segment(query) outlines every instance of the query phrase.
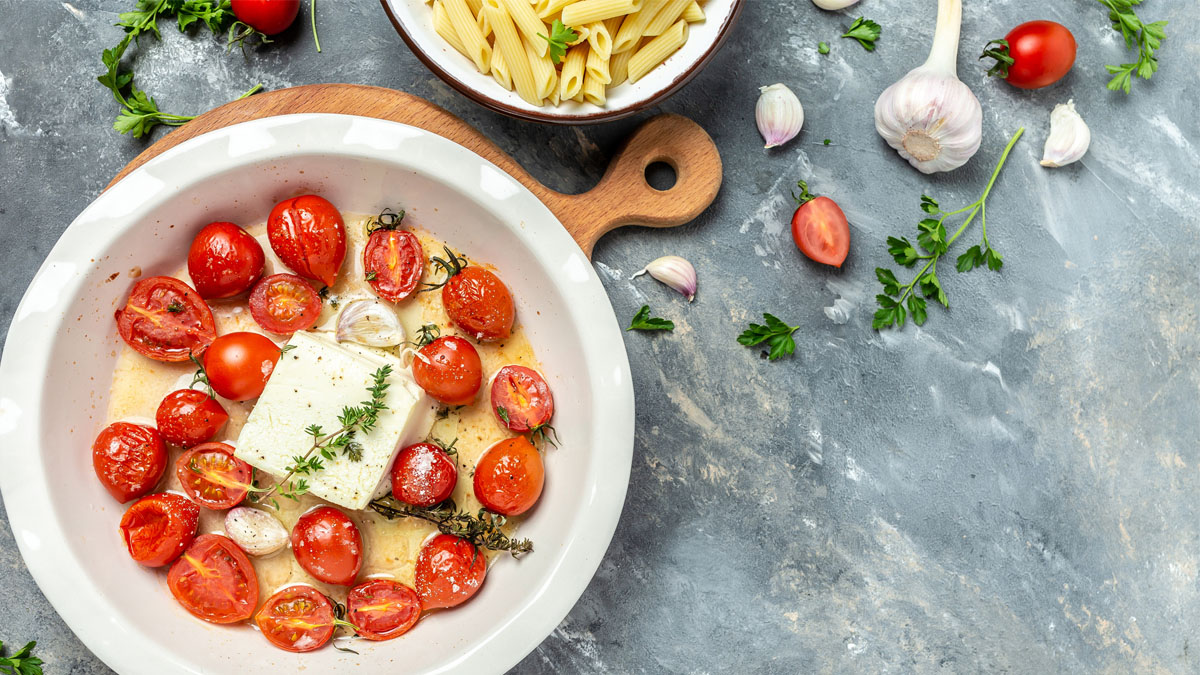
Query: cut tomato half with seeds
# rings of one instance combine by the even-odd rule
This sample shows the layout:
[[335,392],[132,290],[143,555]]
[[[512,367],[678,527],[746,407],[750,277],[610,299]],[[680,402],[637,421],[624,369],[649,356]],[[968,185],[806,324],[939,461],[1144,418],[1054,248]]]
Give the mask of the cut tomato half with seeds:
[[398,302],[411,296],[421,278],[425,262],[424,252],[419,240],[412,232],[393,229],[380,229],[371,233],[363,254],[364,267],[367,281],[380,297],[393,302]]
[[198,503],[210,509],[219,510],[231,508],[243,500],[250,488],[253,475],[251,465],[234,457],[234,448],[224,443],[212,442],[196,446],[180,456],[176,464],[176,474],[188,496]]
[[192,614],[206,621],[219,624],[235,623],[251,618],[259,597],[258,580],[252,563],[233,541],[223,535],[206,534],[198,536],[169,570],[168,585],[176,600]]
[[319,648],[330,640],[336,625],[333,606],[327,597],[311,586],[295,585],[281,589],[269,598],[255,616],[255,621],[266,638],[277,647],[292,652],[308,652]]
[[187,361],[191,355],[201,355],[216,337],[216,325],[211,310],[197,292],[181,281],[170,277],[158,276],[140,280],[134,284],[124,307],[115,313],[119,335],[134,350],[151,359],[167,362]]
[[306,330],[315,324],[321,312],[321,302],[318,294],[306,280],[299,276],[285,273],[263,278],[254,288],[248,300],[252,317],[263,329],[273,333],[289,335],[300,330]]

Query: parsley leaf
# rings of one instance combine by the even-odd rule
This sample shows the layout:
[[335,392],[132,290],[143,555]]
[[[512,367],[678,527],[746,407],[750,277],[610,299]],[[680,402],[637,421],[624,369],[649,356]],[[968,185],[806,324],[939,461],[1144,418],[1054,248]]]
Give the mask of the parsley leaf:
[[42,666],[44,662],[39,658],[31,654],[36,645],[32,640],[9,657],[2,656],[4,643],[0,642],[0,673],[7,675],[43,675]]
[[1114,76],[1107,85],[1108,90],[1131,92],[1132,79],[1135,74],[1144,79],[1150,79],[1158,69],[1156,51],[1166,38],[1165,29],[1167,21],[1144,23],[1137,15],[1134,9],[1143,0],[1096,0],[1109,9],[1109,16],[1113,29],[1121,34],[1128,48],[1138,50],[1137,62],[1118,65],[1107,65],[1106,70]]
[[739,335],[736,341],[745,346],[753,346],[765,342],[770,348],[767,359],[774,361],[784,356],[793,354],[795,350],[795,343],[792,335],[800,326],[790,326],[773,315],[764,312],[765,325],[751,323],[748,328]]
[[879,39],[881,32],[881,27],[878,23],[860,16],[852,24],[848,31],[840,37],[853,39],[857,41],[869,52],[875,51],[875,41]]
[[650,309],[648,305],[643,305],[641,309],[635,314],[627,331],[637,330],[650,331],[667,330],[665,331],[673,330],[675,326],[672,321],[660,318],[650,316]]
[[830,47],[828,43],[822,41],[818,43],[818,51],[820,54],[825,55],[830,53]]
[[569,27],[564,24],[559,19],[555,19],[552,24],[550,38],[540,33],[537,35],[547,41],[549,45],[549,53],[552,61],[556,66],[561,62],[566,53],[568,45],[578,39],[579,34]]

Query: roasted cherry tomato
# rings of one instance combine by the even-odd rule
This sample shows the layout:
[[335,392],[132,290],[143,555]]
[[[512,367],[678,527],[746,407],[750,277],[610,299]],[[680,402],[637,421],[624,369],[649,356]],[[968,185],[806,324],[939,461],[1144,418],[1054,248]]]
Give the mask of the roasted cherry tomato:
[[457,467],[444,450],[438,446],[431,443],[420,443],[405,448],[398,454],[391,471],[392,487],[392,495],[402,502],[421,507],[429,507],[440,503],[449,498],[457,482]]
[[200,506],[183,496],[175,493],[157,493],[142,498],[132,504],[124,515],[120,523],[122,535],[132,558],[140,564],[150,567],[162,567],[173,561],[192,543],[198,529]]
[[393,302],[398,302],[410,296],[416,288],[423,272],[425,261],[424,251],[418,238],[410,231],[394,229],[378,229],[371,233],[363,254],[364,268],[368,283],[380,297]]
[[352,585],[361,568],[363,559],[363,544],[361,534],[353,521],[339,510],[328,506],[323,506],[310,511],[300,517],[292,531],[291,540],[295,557],[300,566],[316,579],[326,583],[347,586]]
[[434,399],[448,405],[465,405],[473,402],[482,384],[482,364],[477,351],[467,340],[456,336],[445,336],[437,339],[421,348],[412,363],[414,380]]
[[424,610],[454,607],[472,597],[482,584],[486,573],[486,556],[468,541],[451,535],[439,534],[425,543],[418,555],[415,571],[415,586]]
[[377,579],[353,587],[347,598],[347,621],[357,627],[359,636],[369,640],[387,640],[401,636],[414,626],[420,617],[421,605],[420,598],[412,588],[393,580]]
[[807,185],[802,180],[799,185],[803,193],[797,199],[800,203],[792,219],[791,229],[795,243],[802,253],[816,262],[840,268],[848,255],[850,243],[850,233],[847,220],[841,208],[832,200],[826,197],[815,197],[809,193]]
[[118,329],[123,340],[137,352],[152,359],[167,362],[185,361],[193,354],[200,356],[216,337],[216,325],[210,309],[200,296],[183,282],[170,277],[156,276],[136,282],[124,307],[115,313]]
[[448,316],[459,328],[479,341],[497,341],[505,339],[510,335],[515,318],[515,306],[507,286],[493,273],[480,267],[469,266],[462,269],[448,279],[442,289],[443,304]]
[[215,222],[206,226],[197,234],[190,247],[187,262],[189,274],[197,292],[204,298],[208,299],[232,297],[249,289],[263,272],[265,257],[261,246],[257,240],[236,224],[225,222]]
[[500,441],[485,451],[476,464],[473,484],[475,496],[486,509],[505,516],[514,516],[526,512],[536,503],[543,489],[545,472],[541,455],[528,439],[522,436]]
[[998,62],[988,71],[989,75],[998,76],[1014,86],[1024,89],[1034,89],[1044,87],[1059,81],[1069,72],[1075,62],[1077,45],[1074,36],[1065,26],[1052,21],[1040,20],[1021,24],[1015,28],[1002,40],[994,40],[988,44],[981,58],[994,58]]
[[346,240],[344,223],[340,212],[327,200],[315,195],[306,195],[283,201],[275,206],[269,215],[267,226],[269,240],[272,248],[282,261],[297,274],[305,278],[320,281],[327,286],[334,285],[346,252]]
[[255,286],[249,298],[249,304],[252,317],[261,327],[269,332],[288,335],[301,330],[306,330],[316,323],[321,311],[321,301],[317,293],[307,281],[299,276],[285,273],[273,275],[263,279]]
[[308,652],[319,648],[329,641],[335,629],[334,609],[328,598],[311,586],[303,585],[292,585],[279,590],[269,598],[255,616],[255,621],[264,636],[274,645],[290,652]]
[[169,569],[168,585],[176,600],[192,614],[203,620],[219,624],[235,623],[252,617],[259,598],[259,587],[256,573],[250,560],[232,540],[222,535],[204,534],[197,537]]
[[224,443],[212,442],[198,445],[182,454],[176,462],[176,474],[185,491],[192,500],[210,509],[217,510],[229,509],[241,502],[247,494],[253,478],[251,465],[234,457],[234,448]]
[[549,388],[543,377],[536,371],[520,365],[508,365],[503,367],[493,376],[490,392],[492,409],[498,420],[509,429],[517,433],[536,432],[544,431],[554,413],[554,400]]
[[220,336],[211,345],[204,357],[204,365],[210,385],[217,394],[234,401],[244,401],[258,397],[262,392],[281,354],[280,348],[263,335],[247,332],[236,332]]
[[126,422],[115,422],[102,430],[93,443],[93,466],[100,481],[113,497],[123,503],[150,493],[164,473],[167,459],[167,451],[160,434],[156,429]]
[[213,397],[202,391],[191,389],[181,389],[168,394],[161,402],[156,413],[156,422],[160,433],[166,441],[183,447],[188,448],[211,439],[227,421],[229,416],[221,404]]
[[238,20],[267,35],[275,35],[287,29],[294,21],[299,12],[300,0],[232,0],[231,7],[234,14]]

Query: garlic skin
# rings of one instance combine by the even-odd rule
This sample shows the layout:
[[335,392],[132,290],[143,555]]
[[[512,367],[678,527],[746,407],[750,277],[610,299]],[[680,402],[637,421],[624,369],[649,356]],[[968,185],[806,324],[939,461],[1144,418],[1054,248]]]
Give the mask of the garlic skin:
[[804,113],[802,105],[797,96],[786,86],[781,83],[761,87],[755,113],[758,129],[766,143],[763,148],[769,149],[784,144],[798,135],[802,128],[804,120]]
[[1073,163],[1081,159],[1089,149],[1091,137],[1090,129],[1076,110],[1072,99],[1065,104],[1057,104],[1051,114],[1051,130],[1044,147],[1044,156],[1040,163],[1044,167],[1058,168]]
[[287,545],[290,537],[288,530],[272,515],[264,511],[248,507],[237,507],[230,510],[225,517],[224,526],[227,535],[246,553],[256,556],[265,556],[280,550]]
[[860,0],[813,0],[814,5],[823,10],[839,10],[855,4]]
[[372,347],[386,347],[398,345],[405,341],[406,333],[395,311],[380,301],[371,299],[353,301],[345,305],[338,316],[335,338],[337,342],[349,341]]
[[978,100],[968,87],[959,80],[956,73],[957,55],[962,15],[962,0],[939,0],[937,27],[929,57],[923,65],[914,69],[880,95],[875,106],[875,121],[877,132],[914,167],[926,174],[950,171],[963,165],[978,151],[982,138],[982,109]]
[[690,303],[694,299],[698,284],[698,278],[694,266],[687,260],[678,256],[663,256],[653,261],[640,271],[632,275],[631,279],[649,272],[650,276],[685,296]]

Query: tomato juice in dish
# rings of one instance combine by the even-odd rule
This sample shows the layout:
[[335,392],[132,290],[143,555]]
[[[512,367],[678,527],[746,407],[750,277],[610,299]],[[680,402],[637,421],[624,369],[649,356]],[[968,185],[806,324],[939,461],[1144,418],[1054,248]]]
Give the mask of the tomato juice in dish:
[[[426,232],[401,225],[402,215],[368,216],[332,213],[325,216],[342,221],[341,234],[333,226],[323,232],[302,231],[299,217],[278,227],[293,229],[281,236],[299,237],[302,245],[282,243],[277,239],[276,213],[303,199],[316,200],[331,208],[322,198],[309,196],[284,201],[272,213],[272,232],[263,224],[245,228],[266,253],[262,271],[253,273],[256,283],[275,280],[280,274],[299,281],[281,291],[247,288],[232,297],[206,299],[216,330],[216,338],[247,332],[266,336],[283,351],[262,362],[261,373],[266,375],[265,391],[258,386],[264,400],[273,395],[270,376],[297,367],[286,361],[301,358],[304,349],[319,350],[341,345],[334,339],[341,312],[357,300],[380,301],[397,316],[406,336],[406,343],[381,348],[347,343],[346,348],[368,357],[404,364],[394,368],[387,378],[387,401],[405,391],[420,398],[410,414],[403,445],[397,445],[392,458],[405,446],[430,441],[437,448],[448,449],[448,458],[458,469],[450,500],[432,509],[457,507],[452,511],[441,512],[484,516],[496,526],[491,545],[486,537],[471,540],[440,534],[437,522],[417,517],[396,517],[389,519],[370,508],[354,509],[335,504],[328,515],[314,511],[330,503],[303,489],[289,499],[287,486],[294,486],[300,477],[316,482],[327,471],[332,472],[337,467],[358,470],[346,449],[312,453],[312,457],[321,459],[324,468],[294,476],[283,490],[270,491],[276,480],[269,474],[256,468],[254,487],[236,478],[247,469],[240,459],[258,466],[237,443],[259,399],[237,401],[215,396],[228,418],[215,435],[189,450],[168,442],[166,468],[152,492],[189,493],[201,507],[197,535],[226,535],[225,520],[227,511],[210,508],[213,503],[220,506],[228,488],[236,496],[249,489],[239,506],[256,508],[272,515],[291,535],[291,545],[264,557],[248,556],[257,584],[256,595],[243,588],[242,604],[249,598],[256,598],[255,611],[260,613],[249,621],[264,626],[286,625],[287,617],[310,609],[315,617],[328,614],[302,592],[283,593],[287,588],[296,584],[310,585],[334,603],[345,604],[350,596],[352,615],[372,624],[361,631],[366,639],[388,639],[408,631],[422,605],[411,606],[418,594],[411,590],[416,588],[426,609],[449,607],[466,600],[482,580],[481,566],[488,566],[505,552],[503,542],[512,535],[520,516],[505,518],[481,512],[484,506],[477,497],[478,480],[473,480],[474,468],[488,449],[504,440],[520,438],[508,420],[508,412],[498,412],[492,391],[492,376],[509,365],[537,371],[539,364],[519,322],[514,324],[511,298],[499,277],[471,257],[471,251],[459,251]],[[207,393],[203,382],[196,383],[199,359],[170,362],[148,357],[143,349],[158,337],[145,339],[142,350],[132,346],[128,338],[120,352],[113,375],[107,419],[109,424],[122,420],[149,426],[156,416],[165,397],[179,390],[194,388]],[[455,338],[477,353],[483,375],[470,402],[462,405],[445,405],[436,388],[416,385],[410,361],[418,361],[418,368],[442,367],[424,354],[433,354],[438,343],[418,348],[418,337],[428,340],[439,334],[447,344]],[[189,606],[183,598],[209,592],[197,585],[203,581],[206,562],[193,558],[191,547],[171,566],[172,591],[194,615],[214,620]],[[451,292],[439,285],[464,268],[484,279],[481,289],[493,304],[461,310],[462,297],[452,297],[454,317],[448,314],[444,299]],[[187,452],[189,457],[205,457],[205,465],[230,463],[230,471],[202,474],[213,481],[208,487],[221,493],[208,501],[196,493],[198,480],[185,487],[179,476],[190,477],[189,471],[208,471],[185,459],[177,472],[176,461]],[[262,430],[264,424],[307,425],[319,413],[326,423],[339,411],[279,411],[273,409],[268,420],[256,422]],[[337,556],[355,556],[358,568],[342,568],[340,583],[319,582],[319,565],[339,566]],[[232,546],[232,541],[205,541],[207,557],[219,556],[230,568],[238,571],[243,555],[240,549],[221,557],[222,546]],[[156,310],[128,309],[148,318],[154,325],[175,319],[179,305],[173,300]],[[306,651],[322,646],[328,639],[324,628],[313,639],[293,644],[268,636],[271,642],[289,651]],[[195,261],[195,244],[191,253],[180,251],[180,268],[173,277],[192,288],[188,269],[204,263]],[[401,438],[384,437],[382,441],[374,435],[386,424],[382,423],[365,433],[360,429],[351,437],[353,443],[378,445],[384,441],[400,444]],[[534,495],[523,484],[512,487],[489,483],[487,494],[499,494],[509,489],[527,491],[519,497],[531,504],[541,494],[540,472]],[[320,309],[318,318],[297,319],[312,304],[304,289],[293,285],[300,282],[310,283],[314,293],[320,289]],[[318,562],[307,559],[303,566],[293,548],[316,537]],[[313,327],[290,336],[265,331],[260,320],[275,328],[307,323]],[[330,522],[338,521],[351,542],[328,542]],[[272,293],[280,298],[271,317],[263,319],[261,298]],[[444,598],[440,588],[458,588],[473,583],[469,592],[457,598]],[[422,285],[416,286],[412,273],[391,275],[397,264],[419,265],[415,275]],[[314,515],[332,518],[315,527],[306,523],[292,531],[303,516],[307,519]],[[336,244],[345,248],[344,262],[330,266],[330,257],[336,254]],[[325,257],[314,262],[296,259],[318,248]],[[525,401],[523,390],[507,393],[502,402]],[[304,455],[310,447],[285,447],[288,456]],[[315,243],[309,237],[343,237],[341,242]],[[202,340],[189,333],[188,346],[212,341],[210,333]],[[338,635],[354,635],[354,627],[337,623]],[[354,403],[371,401],[373,393],[363,388]],[[390,487],[393,470],[390,460],[382,482]],[[279,426],[280,437],[295,433],[295,426]],[[194,406],[187,411],[194,419],[206,413]],[[269,443],[271,434],[258,434],[256,443]],[[333,435],[336,424],[325,424],[323,435]],[[193,585],[180,589],[174,584],[177,577]],[[394,608],[395,624],[389,628],[387,613]],[[331,271],[337,275],[332,285],[323,288],[323,281],[330,279]],[[458,573],[475,577],[468,583],[454,575]],[[540,456],[535,452],[536,471],[542,472]],[[376,579],[391,580],[400,584],[374,584]],[[208,607],[207,615],[221,615],[217,608]],[[442,553],[422,548],[436,543]],[[166,573],[167,566],[160,571],[138,570],[143,573]],[[394,303],[380,296],[403,297]],[[326,387],[320,382],[312,384],[315,391]],[[515,554],[529,549],[508,548]],[[283,250],[289,265],[276,252]],[[176,402],[172,410],[182,407],[185,402]],[[532,442],[544,440],[531,433]],[[418,561],[427,566],[418,573]],[[204,421],[214,424],[213,418],[204,417]],[[381,419],[393,411],[383,410]],[[357,528],[358,538],[354,539],[353,529]],[[334,548],[328,553],[321,546]],[[437,559],[443,566],[428,561]],[[217,417],[215,425],[225,418]],[[254,313],[250,305],[257,303]]]

